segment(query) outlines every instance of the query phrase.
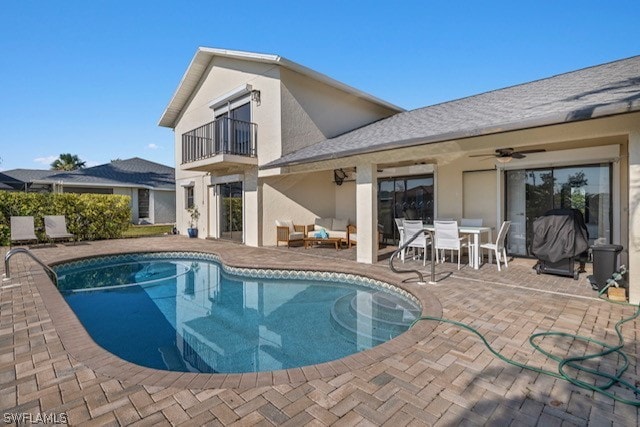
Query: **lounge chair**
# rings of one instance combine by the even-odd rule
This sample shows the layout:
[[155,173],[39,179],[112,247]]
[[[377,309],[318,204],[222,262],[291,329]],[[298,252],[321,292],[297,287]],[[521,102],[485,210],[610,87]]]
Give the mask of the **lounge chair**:
[[49,216],[44,216],[45,232],[46,237],[52,242],[59,240],[74,240],[75,235],[67,231],[66,222],[65,216],[59,215],[51,216],[53,215],[47,215]]
[[11,234],[10,243],[13,244],[14,242],[19,243],[38,242],[38,238],[35,234],[34,220],[34,216],[11,216],[10,220]]

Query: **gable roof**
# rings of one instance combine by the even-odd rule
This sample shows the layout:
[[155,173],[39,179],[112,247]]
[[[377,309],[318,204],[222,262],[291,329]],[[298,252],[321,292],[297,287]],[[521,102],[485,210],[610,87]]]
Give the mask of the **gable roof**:
[[591,119],[613,115],[640,111],[640,55],[630,58],[591,67],[523,84],[401,113],[330,139],[325,140],[282,157],[261,167],[266,168],[287,166],[398,148],[543,126]]
[[61,181],[66,185],[87,186],[94,185],[120,187],[138,187],[169,190],[175,189],[175,168],[135,157],[130,159],[113,161],[109,163],[92,167],[70,171],[62,171],[27,169],[18,169],[3,171],[4,175],[19,181],[30,183],[55,183]]
[[164,127],[174,128],[177,120],[192,94],[200,82],[211,60],[216,56],[262,63],[272,64],[284,67],[313,79],[329,85],[358,97],[396,111],[405,111],[404,109],[345,84],[309,68],[296,63],[278,55],[229,50],[215,48],[199,47],[181,80],[175,92],[157,124]]

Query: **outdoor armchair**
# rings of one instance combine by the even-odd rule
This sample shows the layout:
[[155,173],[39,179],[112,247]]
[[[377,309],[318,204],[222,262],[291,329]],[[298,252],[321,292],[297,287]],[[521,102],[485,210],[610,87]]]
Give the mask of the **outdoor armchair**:
[[278,247],[280,242],[286,242],[288,247],[290,247],[292,242],[296,242],[303,243],[303,239],[308,236],[308,232],[313,230],[314,226],[312,225],[295,225],[292,220],[276,220],[277,242]]
[[347,228],[347,233],[348,247],[350,248],[355,244],[357,244],[357,229],[356,225],[352,224],[349,224]]

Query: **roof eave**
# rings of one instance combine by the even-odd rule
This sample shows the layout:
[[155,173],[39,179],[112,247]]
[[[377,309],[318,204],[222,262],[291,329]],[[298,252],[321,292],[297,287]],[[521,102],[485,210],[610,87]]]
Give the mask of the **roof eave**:
[[624,114],[640,111],[640,104],[634,105],[627,103],[617,103],[599,107],[593,110],[589,116],[581,114],[581,110],[555,114],[518,121],[469,130],[452,132],[428,136],[387,142],[370,147],[353,149],[313,156],[299,160],[283,161],[276,160],[258,167],[262,170],[307,164],[340,158],[391,150],[395,149],[436,143],[502,133],[576,122]]
[[62,183],[63,186],[90,188],[142,188],[152,190],[157,190],[161,189],[166,190],[172,189],[168,186],[164,187],[156,187],[151,185],[138,183],[131,183],[121,182],[117,183],[101,182],[80,182],[69,180],[44,180],[35,180],[29,181],[33,184],[46,184],[46,185]]

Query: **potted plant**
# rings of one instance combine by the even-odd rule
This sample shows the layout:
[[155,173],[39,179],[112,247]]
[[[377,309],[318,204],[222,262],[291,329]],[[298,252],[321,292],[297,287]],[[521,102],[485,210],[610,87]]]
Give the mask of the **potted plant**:
[[187,230],[189,237],[194,238],[198,236],[198,232],[197,225],[200,214],[196,205],[193,206],[187,209],[190,215],[191,219],[189,226]]

